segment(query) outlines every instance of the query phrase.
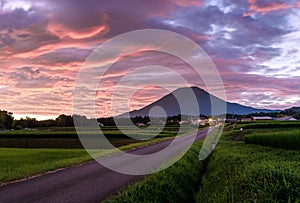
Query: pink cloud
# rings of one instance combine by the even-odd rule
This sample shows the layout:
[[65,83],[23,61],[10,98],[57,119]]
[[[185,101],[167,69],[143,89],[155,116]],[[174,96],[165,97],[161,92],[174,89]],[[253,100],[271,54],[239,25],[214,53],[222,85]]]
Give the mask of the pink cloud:
[[287,9],[294,8],[298,8],[300,7],[300,3],[299,1],[293,4],[283,3],[271,2],[263,6],[257,6],[257,0],[248,0],[249,4],[249,12],[244,13],[244,16],[248,16],[254,13],[260,13],[265,14],[274,11],[282,10]]
[[[37,7],[34,3],[28,11],[21,8],[0,12],[0,83],[1,107],[17,114],[56,115],[60,113],[72,114],[72,94],[77,74],[88,55],[106,40],[125,32],[132,31],[137,29],[152,28],[171,30],[184,34],[203,46],[213,59],[223,78],[228,100],[257,107],[282,108],[297,105],[297,97],[299,93],[299,78],[282,79],[273,77],[267,77],[255,74],[255,70],[262,69],[268,71],[268,67],[261,67],[257,64],[273,57],[281,50],[271,50],[269,46],[280,39],[287,31],[281,29],[285,24],[277,19],[256,19],[249,17],[244,17],[256,13],[262,13],[262,17],[268,17],[268,13],[274,11],[282,11],[283,15],[287,14],[291,8],[300,8],[300,3],[281,3],[276,1],[271,3],[254,0],[249,0],[249,11],[242,16],[246,9],[246,3],[237,3],[235,9],[226,13],[214,6],[206,8],[202,7],[202,1],[191,0],[187,1],[164,1],[156,0],[141,3],[137,0],[126,1],[126,7],[116,1],[85,1],[78,0],[70,1],[47,0],[41,1],[44,6]],[[171,68],[176,71],[192,84],[205,88],[203,81],[195,76],[195,72],[182,61],[171,56],[146,51],[148,47],[144,51],[133,53],[121,58],[105,75],[97,93],[97,98],[106,101],[97,103],[98,108],[98,115],[107,115],[111,112],[110,101],[112,91],[122,77],[135,67],[157,64]],[[139,108],[154,101],[162,96],[155,87],[149,87],[139,91],[133,96],[130,108],[134,109]],[[161,73],[151,73],[162,80],[168,81],[168,75]],[[178,23],[177,27],[162,23],[171,19]],[[230,32],[222,29],[226,25],[235,30]],[[108,58],[107,62],[113,59]]]

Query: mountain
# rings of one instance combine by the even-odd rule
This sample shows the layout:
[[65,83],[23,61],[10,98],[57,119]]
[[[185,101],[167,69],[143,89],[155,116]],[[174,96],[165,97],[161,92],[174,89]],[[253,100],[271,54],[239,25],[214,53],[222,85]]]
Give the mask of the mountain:
[[284,112],[291,112],[300,113],[300,107],[291,107],[293,108],[285,109]]
[[[180,88],[167,95],[152,103],[140,109],[129,112],[130,117],[141,116],[148,116],[150,110],[154,107],[161,107],[165,111],[168,116],[172,116],[180,114],[189,115],[197,115],[197,112],[191,107],[195,105],[195,101],[196,101],[201,114],[209,116],[213,114],[213,115],[220,114],[224,113],[222,106],[227,107],[227,113],[244,115],[247,114],[263,112],[265,113],[276,112],[281,112],[276,110],[258,109],[246,106],[241,105],[236,103],[225,102],[225,101],[215,96],[210,94],[204,90],[197,87],[186,87],[184,88]],[[161,116],[162,114],[158,111],[154,111],[153,116]],[[211,103],[214,103],[216,107],[213,111],[218,113],[212,113]],[[190,99],[192,97],[193,92],[197,100]],[[178,100],[181,101],[181,109],[179,106]]]

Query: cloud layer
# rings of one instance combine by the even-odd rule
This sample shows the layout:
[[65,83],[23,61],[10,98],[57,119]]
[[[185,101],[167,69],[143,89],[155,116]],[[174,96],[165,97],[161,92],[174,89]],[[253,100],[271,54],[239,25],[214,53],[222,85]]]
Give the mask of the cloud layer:
[[[186,36],[198,43],[208,54],[220,72],[223,80],[228,100],[255,107],[278,109],[282,109],[300,105],[300,48],[296,45],[300,43],[300,2],[295,0],[250,0],[246,1],[226,0],[192,0],[184,1],[158,0],[141,2],[137,0],[116,1],[80,0],[65,1],[51,0],[32,1],[16,0],[0,0],[0,108],[12,111],[18,117],[26,115],[43,116],[56,116],[61,113],[72,114],[72,93],[76,76],[85,60],[93,50],[108,39],[129,31],[148,28],[170,30]],[[112,90],[117,81],[125,75],[129,69],[135,66],[158,62],[162,65],[167,65],[171,66],[187,78],[193,78],[193,72],[188,70],[184,64],[162,54],[149,53],[138,55],[134,55],[121,58],[112,71],[106,74],[104,85],[97,94],[99,98],[106,99],[108,103],[97,104],[99,116],[109,115],[110,111],[109,105],[110,93],[107,89]],[[139,108],[161,97],[164,91],[155,93],[156,87],[148,87],[148,91],[140,90],[130,107]],[[161,73],[154,73],[157,77],[168,78]],[[195,85],[203,85],[203,83],[194,81]]]

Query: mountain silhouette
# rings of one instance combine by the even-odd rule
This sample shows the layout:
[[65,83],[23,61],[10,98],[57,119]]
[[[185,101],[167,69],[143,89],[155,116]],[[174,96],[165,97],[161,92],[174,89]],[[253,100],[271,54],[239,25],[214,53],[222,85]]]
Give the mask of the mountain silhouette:
[[[259,109],[234,103],[227,102],[215,96],[210,94],[204,90],[197,87],[186,87],[177,89],[171,93],[168,94],[156,101],[140,109],[129,112],[130,117],[141,116],[148,116],[151,109],[156,108],[160,108],[164,110],[167,116],[172,116],[180,114],[187,115],[195,116],[199,115],[198,113],[208,116],[222,114],[226,113],[243,115],[247,114],[263,112],[265,113],[274,112],[281,112],[277,110]],[[155,111],[151,114],[158,117],[162,115],[159,111]],[[199,111],[195,110],[194,105],[198,105]],[[212,103],[215,104],[212,110]],[[180,106],[178,101],[180,101]]]
[[299,113],[300,111],[300,107],[291,107],[293,108],[285,109],[284,112],[294,112]]

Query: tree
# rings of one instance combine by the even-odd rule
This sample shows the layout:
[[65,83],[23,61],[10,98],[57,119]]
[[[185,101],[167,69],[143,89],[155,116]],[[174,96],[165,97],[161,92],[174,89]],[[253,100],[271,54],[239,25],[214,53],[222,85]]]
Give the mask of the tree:
[[11,129],[13,125],[14,120],[13,113],[2,110],[0,110],[0,128]]
[[56,119],[56,121],[58,126],[67,127],[73,127],[74,125],[73,119],[72,116],[61,114],[63,115],[59,115]]
[[31,128],[38,127],[38,120],[37,122],[36,118],[31,118],[26,116],[26,117],[25,119],[21,118],[20,121],[20,125],[24,128]]
[[300,113],[296,113],[296,115],[295,113],[293,117],[298,120],[300,120]]

